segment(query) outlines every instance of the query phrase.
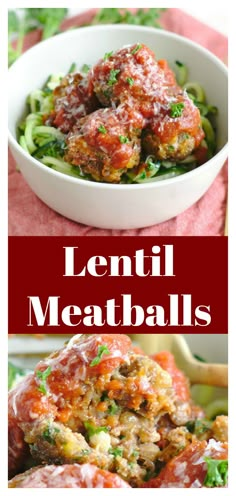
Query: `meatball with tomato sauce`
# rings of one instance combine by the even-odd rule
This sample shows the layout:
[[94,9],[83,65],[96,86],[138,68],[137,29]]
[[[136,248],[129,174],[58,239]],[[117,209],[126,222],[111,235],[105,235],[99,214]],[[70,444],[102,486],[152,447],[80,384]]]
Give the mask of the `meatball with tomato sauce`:
[[[99,61],[91,71],[89,77],[95,92],[101,104],[105,106],[118,105],[125,101],[130,101],[142,113],[145,118],[149,118],[155,115],[159,110],[159,104],[165,100],[166,85],[170,85],[169,75],[155,59],[155,55],[149,48],[142,44],[137,44],[123,48],[114,53],[107,54],[103,59]],[[172,84],[175,80],[174,75],[173,76]]]
[[18,475],[8,482],[8,488],[126,488],[130,487],[128,483],[121,479],[118,475],[99,469],[95,466],[90,464],[85,464],[81,465],[75,464],[58,466],[51,465],[33,468],[22,474]]
[[79,121],[67,138],[67,150],[65,156],[65,160],[74,165],[79,166],[84,174],[90,174],[95,181],[101,181],[115,183],[119,183],[123,173],[132,168],[138,165],[140,159],[141,145],[140,137],[143,124],[143,118],[139,112],[126,105],[122,105],[115,109],[100,109],[90,115]]
[[[180,488],[227,487],[227,475],[228,469],[227,465],[228,453],[228,444],[215,441],[214,439],[210,439],[208,443],[205,441],[196,441],[191,444],[177,456],[170,460],[160,472],[158,476],[145,483],[143,487],[148,488]],[[224,463],[220,464],[221,460]]]
[[72,73],[64,77],[61,82],[53,91],[53,101],[54,109],[48,117],[46,123],[54,126],[64,133],[68,133],[77,121],[79,119],[83,117],[97,109],[99,105],[95,95],[92,90],[91,85],[86,77],[84,77],[79,73]]
[[[160,452],[157,442],[160,438],[158,431],[158,421],[165,415],[174,413],[175,392],[172,386],[171,376],[149,357],[132,352],[132,344],[128,336],[104,334],[88,336],[74,336],[63,349],[53,354],[38,364],[33,374],[25,378],[9,395],[9,421],[12,430],[21,431],[25,442],[29,447],[32,455],[36,462],[45,464],[90,463],[102,469],[116,473],[135,487],[140,486],[149,472],[154,471]],[[14,435],[9,438],[9,452],[15,451]],[[17,449],[14,461],[17,462]]]
[[192,100],[184,93],[174,96],[170,96],[165,105],[160,108],[160,112],[150,120],[146,130],[144,132],[142,143],[144,150],[149,154],[160,160],[170,159],[171,160],[183,160],[192,153],[192,151],[198,147],[204,137],[204,132],[201,126],[201,118],[199,110],[194,104]]

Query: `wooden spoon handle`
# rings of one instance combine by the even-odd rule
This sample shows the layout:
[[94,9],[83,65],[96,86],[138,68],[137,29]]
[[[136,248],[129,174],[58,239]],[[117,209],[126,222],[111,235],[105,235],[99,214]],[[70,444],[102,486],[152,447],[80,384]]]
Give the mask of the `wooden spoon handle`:
[[172,348],[173,353],[176,359],[177,364],[185,373],[189,379],[192,384],[203,384],[222,387],[228,387],[228,365],[224,364],[204,363],[199,361],[194,358],[183,336],[179,335],[173,335]]

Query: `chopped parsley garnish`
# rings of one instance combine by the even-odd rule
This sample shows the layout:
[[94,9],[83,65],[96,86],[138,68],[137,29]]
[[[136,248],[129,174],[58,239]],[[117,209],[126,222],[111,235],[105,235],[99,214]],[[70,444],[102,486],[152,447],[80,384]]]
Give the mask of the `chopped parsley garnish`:
[[228,471],[228,460],[221,460],[213,459],[209,457],[205,457],[204,459],[207,464],[207,473],[203,484],[207,487],[220,487],[225,486],[227,485]]
[[81,69],[81,71],[82,73],[87,74],[89,71],[91,67],[90,65],[86,64],[84,64]]
[[82,449],[79,454],[79,458],[86,456],[87,456],[89,455],[91,451],[88,449]]
[[48,377],[51,373],[51,368],[49,365],[43,372],[39,370],[36,371],[36,376],[39,380],[40,378],[40,384],[38,388],[39,391],[46,395],[47,393],[47,388],[46,381]]
[[132,454],[130,455],[136,458],[139,456],[139,452],[137,450],[133,450]]
[[191,136],[187,133],[182,133],[181,135],[183,139],[189,139],[190,137]]
[[115,457],[124,455],[123,454],[123,448],[117,447],[113,447],[115,448],[111,448],[108,450],[109,454],[113,455]]
[[103,402],[110,397],[108,397],[108,392],[106,391],[104,391],[101,396],[101,402]]
[[88,74],[89,70],[90,72],[91,65],[85,64],[81,67],[81,72],[85,73],[83,74]]
[[73,62],[70,67],[68,71],[68,74],[70,74],[76,71],[76,64],[77,63]]
[[89,438],[96,434],[100,433],[101,432],[108,432],[108,428],[105,426],[96,426],[87,421],[85,421],[84,424],[84,426],[87,432],[87,434]]
[[107,98],[110,98],[110,91],[108,90],[104,90],[102,91],[103,95]]
[[186,423],[186,427],[190,433],[194,433],[197,436],[199,436],[203,434],[211,428],[211,422],[207,420],[203,420],[195,419],[197,420],[189,421]]
[[132,49],[131,54],[135,54],[139,51],[142,46],[141,44],[137,44],[133,50]]
[[195,359],[201,362],[204,362],[205,364],[206,360],[204,358],[197,354],[195,354],[193,355]]
[[120,70],[118,69],[111,69],[109,76],[108,83],[109,87],[110,86],[114,85],[117,81],[117,76],[120,72]]
[[146,179],[146,172],[144,171],[139,175],[139,179],[143,180]]
[[127,80],[127,83],[131,86],[133,86],[134,82],[134,79],[130,77],[127,77],[126,82]]
[[96,357],[91,361],[90,366],[91,367],[98,365],[100,363],[103,356],[104,354],[109,355],[110,353],[109,349],[108,349],[107,345],[99,345],[98,348],[98,352]]
[[108,407],[108,413],[111,415],[115,415],[120,409],[120,408],[113,399],[112,401],[111,399],[111,402],[109,406]]
[[175,64],[179,67],[183,67],[184,65],[184,64],[177,60],[176,62],[175,60]]
[[113,54],[113,51],[105,53],[105,54],[103,58],[104,62],[105,61],[110,58]]
[[101,125],[98,127],[98,131],[103,134],[107,134],[107,129],[102,125]]
[[170,151],[174,151],[175,149],[176,148],[172,145],[168,145],[168,150]]
[[55,442],[54,436],[55,438],[55,434],[60,432],[60,429],[52,426],[48,425],[46,429],[43,431],[42,436],[44,440],[53,445],[57,444]]
[[183,102],[178,102],[180,103],[172,103],[170,106],[171,114],[170,112],[171,117],[176,118],[181,116],[184,108],[185,106]]
[[119,137],[120,143],[124,144],[129,143],[129,138],[125,136],[121,135]]

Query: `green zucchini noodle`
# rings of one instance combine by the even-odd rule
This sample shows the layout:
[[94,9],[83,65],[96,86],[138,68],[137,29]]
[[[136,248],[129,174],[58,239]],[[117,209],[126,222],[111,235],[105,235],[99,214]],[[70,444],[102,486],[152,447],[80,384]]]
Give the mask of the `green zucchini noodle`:
[[[51,74],[43,88],[33,90],[27,99],[28,113],[18,127],[18,139],[19,143],[24,150],[45,165],[61,173],[78,178],[94,181],[89,174],[84,174],[79,166],[73,166],[64,160],[64,156],[66,149],[66,140],[67,136],[60,131],[55,127],[45,124],[45,116],[50,115],[54,108],[53,97],[53,91],[60,83],[65,74]],[[137,184],[148,183],[176,177],[194,169],[200,165],[198,155],[194,151],[183,160],[158,160],[150,155],[145,159],[146,166],[137,172],[137,168],[133,170],[129,170],[121,176],[121,184]],[[217,108],[207,103],[206,96],[204,89],[198,82],[192,82],[187,80],[188,76],[188,70],[186,65],[180,61],[176,61],[176,78],[178,83],[188,94],[195,104],[199,109],[201,116],[201,123],[205,136],[200,145],[201,149],[207,149],[206,154],[208,160],[216,153],[215,115],[217,112]],[[75,64],[72,64],[68,74],[76,70]],[[83,73],[87,71],[88,66],[84,66]]]

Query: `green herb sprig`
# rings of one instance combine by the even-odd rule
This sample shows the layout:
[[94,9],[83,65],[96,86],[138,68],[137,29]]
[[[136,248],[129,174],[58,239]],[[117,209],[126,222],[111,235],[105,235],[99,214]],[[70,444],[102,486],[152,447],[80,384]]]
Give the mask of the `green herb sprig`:
[[207,473],[203,484],[207,487],[220,487],[225,486],[227,485],[228,473],[228,460],[225,460],[213,459],[209,457],[205,457],[204,459],[207,464]]
[[90,366],[91,367],[98,365],[101,361],[102,358],[104,354],[109,356],[110,352],[107,346],[108,345],[101,345],[97,347],[99,348],[98,349],[97,356],[91,361]]
[[84,426],[86,430],[87,434],[89,438],[96,434],[100,433],[101,432],[108,432],[108,428],[105,426],[95,426],[89,422],[87,421],[85,421],[84,424]]
[[138,9],[135,13],[131,12],[127,9],[111,8],[103,8],[98,11],[94,18],[92,22],[94,24],[132,24],[136,25],[149,26],[159,28],[161,27],[159,21],[161,14],[167,9],[161,8]]
[[172,103],[170,106],[170,114],[172,118],[177,118],[182,116],[183,110],[185,106],[183,102],[178,102],[180,103]]
[[[42,30],[41,39],[46,39],[56,34],[60,29],[61,24],[68,12],[68,8],[24,8],[20,9],[10,10],[8,14],[8,58],[9,66],[22,54],[24,36],[29,32],[40,27]],[[16,48],[14,49],[12,45],[12,39],[17,37]]]
[[51,373],[51,368],[49,365],[43,372],[39,370],[36,371],[36,377],[41,380],[40,381],[39,385],[38,390],[44,394],[47,395],[48,391],[47,390],[47,379]]

